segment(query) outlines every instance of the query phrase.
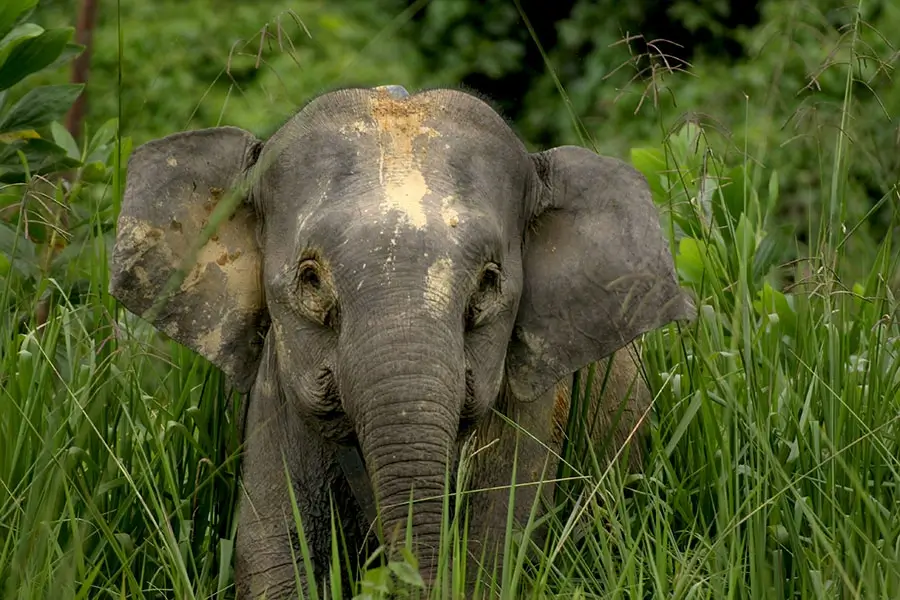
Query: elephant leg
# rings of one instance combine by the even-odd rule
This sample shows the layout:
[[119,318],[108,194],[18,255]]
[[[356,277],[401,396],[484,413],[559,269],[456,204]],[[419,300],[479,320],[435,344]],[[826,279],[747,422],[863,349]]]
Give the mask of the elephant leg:
[[[636,341],[619,350],[612,356],[596,363],[585,411],[580,413],[586,416],[579,422],[584,425],[582,432],[591,443],[602,469],[615,459],[622,462],[626,470],[637,471],[642,468],[645,451],[643,443],[647,428],[652,397],[641,372],[640,349]],[[557,385],[557,434],[561,439],[564,434],[570,409],[571,381],[569,377]],[[584,370],[580,380],[584,386],[588,378]]]
[[[489,414],[477,427],[476,456],[472,459],[471,476],[467,490],[491,489],[485,492],[473,492],[468,500],[470,524],[469,565],[483,557],[489,574],[493,564],[502,565],[502,554],[509,503],[513,456],[517,456],[514,519],[521,527],[526,524],[540,488],[542,506],[537,507],[535,518],[542,516],[544,507],[552,505],[557,484],[556,477],[571,407],[571,377],[566,377],[540,398],[528,403],[519,403],[508,397],[498,405],[498,411],[517,423],[518,428],[496,413]],[[646,431],[647,413],[651,400],[651,395],[640,373],[639,350],[636,344],[631,344],[610,357],[597,362],[586,408],[586,432],[604,468],[625,444],[629,444],[627,467],[632,470],[640,469],[643,460],[642,435]],[[546,533],[544,528],[535,528],[530,539],[540,545]],[[467,567],[467,577],[472,578],[474,570]]]
[[[239,598],[296,598],[300,589],[306,594],[308,585],[288,487],[288,475],[291,480],[316,580],[320,590],[327,579],[331,546],[331,500],[338,512],[339,522],[351,557],[356,556],[366,531],[366,524],[336,461],[335,446],[321,437],[314,424],[308,423],[276,393],[263,393],[272,387],[263,383],[251,396],[247,414],[236,545],[235,578]],[[344,592],[349,599],[349,582],[344,574]]]
[[[506,522],[509,511],[510,489],[513,483],[513,457],[516,457],[514,505],[512,509],[515,523],[524,527],[528,520],[535,502],[545,503],[552,499],[559,446],[553,435],[555,388],[546,394],[530,403],[516,403],[510,399],[499,403],[497,413],[490,413],[477,425],[468,481],[466,486],[469,523],[469,544],[466,571],[470,594],[476,577],[481,577],[482,597],[496,597],[499,590],[499,583],[490,583],[491,572],[499,577],[502,569]],[[538,543],[543,539],[543,529],[534,529],[530,538]],[[535,517],[541,517],[542,507],[538,505]]]

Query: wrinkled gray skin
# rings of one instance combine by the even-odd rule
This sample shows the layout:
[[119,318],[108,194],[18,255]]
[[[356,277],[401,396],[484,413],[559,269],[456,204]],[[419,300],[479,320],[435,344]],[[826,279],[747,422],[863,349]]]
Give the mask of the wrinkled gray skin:
[[[402,533],[410,491],[418,499],[442,495],[447,460],[456,461],[462,438],[475,431],[478,447],[496,442],[476,458],[470,489],[508,485],[517,431],[491,410],[510,417],[542,443],[518,435],[518,483],[538,480],[550,450],[558,453],[568,412],[566,396],[572,373],[631,344],[638,335],[693,313],[678,285],[645,180],[627,164],[572,146],[530,154],[505,122],[483,101],[456,90],[432,90],[408,96],[380,88],[339,90],[314,99],[264,143],[242,129],[224,127],[176,134],[141,146],[132,155],[112,264],[111,292],[129,309],[216,364],[248,398],[236,558],[236,581],[241,597],[283,598],[295,593],[289,533],[293,530],[284,466],[290,474],[319,577],[326,574],[330,543],[329,502],[333,496],[349,543],[359,548],[368,526],[335,457],[339,448],[358,444],[377,500],[384,532]],[[601,426],[596,438],[622,443],[642,419],[649,400],[630,353],[620,352],[614,361],[611,391],[591,407]],[[502,544],[507,490],[472,497],[472,551],[480,557],[482,544]],[[416,502],[412,523],[421,565],[431,575],[441,516],[440,500]],[[244,201],[194,258],[190,252],[224,190],[248,180]],[[192,260],[183,281],[153,312],[150,308],[185,259]],[[516,515],[524,520],[534,499],[534,485],[517,492]],[[618,425],[610,424],[621,400],[627,404]]]

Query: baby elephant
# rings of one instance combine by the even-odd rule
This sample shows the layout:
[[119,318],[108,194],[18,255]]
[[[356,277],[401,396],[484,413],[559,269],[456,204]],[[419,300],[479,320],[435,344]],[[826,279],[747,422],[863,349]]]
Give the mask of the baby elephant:
[[[388,541],[405,536],[409,499],[414,499],[410,528],[425,580],[434,578],[446,471],[453,471],[464,440],[474,433],[479,447],[467,489],[509,487],[514,453],[518,452],[516,484],[551,478],[568,414],[568,388],[574,371],[618,353],[602,404],[596,393],[591,412],[600,424],[594,438],[621,444],[638,426],[649,403],[632,342],[644,332],[693,315],[692,305],[676,282],[672,262],[645,179],[626,163],[570,145],[530,154],[505,121],[485,102],[460,90],[434,89],[410,95],[398,85],[372,89],[342,89],[316,97],[264,142],[240,128],[222,127],[174,134],[138,147],[131,158],[111,266],[110,292],[129,309],[215,364],[247,398],[235,578],[240,597],[286,598],[296,593],[292,548],[299,549],[287,481],[290,476],[318,579],[328,572],[331,538],[330,508],[334,506],[350,549],[361,549],[373,519]],[[509,488],[469,496],[471,552],[491,558],[503,540]],[[537,485],[525,485],[516,492],[515,518],[527,519]]]

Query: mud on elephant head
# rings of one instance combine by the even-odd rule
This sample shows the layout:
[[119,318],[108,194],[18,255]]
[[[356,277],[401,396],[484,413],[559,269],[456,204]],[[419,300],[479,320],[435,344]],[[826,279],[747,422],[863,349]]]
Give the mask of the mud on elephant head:
[[[426,496],[442,490],[447,452],[457,440],[463,424],[476,422],[505,394],[519,403],[532,402],[569,374],[614,352],[645,332],[694,313],[678,283],[645,179],[627,164],[572,145],[530,154],[504,120],[485,102],[460,90],[430,90],[410,95],[392,88],[336,90],[313,99],[264,143],[240,128],[224,127],[175,134],[140,146],[132,155],[112,263],[111,292],[129,309],[221,368],[239,390],[247,392],[265,376],[268,389],[335,443],[358,443],[379,502],[406,502],[412,487]],[[426,512],[413,521],[419,532],[436,531],[434,517]]]

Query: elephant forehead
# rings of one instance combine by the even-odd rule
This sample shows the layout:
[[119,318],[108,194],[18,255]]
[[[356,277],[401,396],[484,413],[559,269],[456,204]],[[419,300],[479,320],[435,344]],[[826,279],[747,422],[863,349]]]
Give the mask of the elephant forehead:
[[[398,100],[385,91],[357,91],[337,92],[324,97],[280,131],[272,147],[281,149],[271,188],[279,199],[272,206],[284,210],[296,208],[298,243],[312,236],[330,240],[372,238],[372,246],[415,246],[427,238],[441,238],[443,243],[464,244],[474,237],[471,230],[485,230],[479,223],[487,217],[493,230],[485,234],[494,238],[513,225],[520,208],[529,165],[526,153],[504,122],[484,104],[464,95],[445,91],[426,92]],[[326,237],[315,234],[323,226],[334,234]]]
[[405,99],[398,100],[385,93],[369,95],[367,110],[359,118],[341,126],[338,131],[346,139],[370,150],[364,158],[377,168],[380,214],[393,215],[401,226],[419,230],[429,226],[429,216],[425,199],[433,195],[434,182],[430,181],[429,172],[435,175],[436,169],[426,164],[427,156],[442,135],[435,127],[427,123],[432,107],[426,102]]
[[401,173],[391,173],[382,181],[368,177],[362,182],[355,178],[346,178],[345,186],[333,181],[322,187],[322,192],[303,205],[296,217],[296,243],[302,246],[311,241],[324,250],[338,244],[375,251],[382,248],[393,250],[447,247],[463,248],[502,239],[508,228],[504,214],[495,204],[484,201],[473,201],[472,196],[457,188],[441,173],[411,170]]
[[313,246],[350,264],[363,261],[370,265],[381,264],[391,272],[401,265],[429,263],[437,256],[446,255],[460,258],[464,256],[481,257],[491,254],[498,254],[506,238],[502,219],[497,214],[462,203],[454,194],[444,194],[429,190],[420,203],[419,208],[428,224],[423,228],[409,227],[405,217],[392,210],[386,211],[380,194],[363,195],[355,202],[333,206],[323,205],[313,213],[301,215],[298,220],[300,225],[296,240],[298,247]]

